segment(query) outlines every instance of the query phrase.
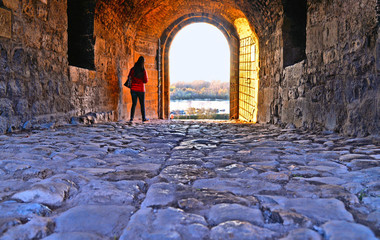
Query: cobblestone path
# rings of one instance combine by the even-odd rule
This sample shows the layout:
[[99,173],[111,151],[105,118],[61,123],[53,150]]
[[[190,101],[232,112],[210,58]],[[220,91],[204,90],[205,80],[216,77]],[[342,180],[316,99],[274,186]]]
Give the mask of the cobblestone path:
[[118,239],[127,240],[150,239],[154,240],[195,239],[234,239],[238,240],[249,239],[377,239],[380,235],[380,152],[379,139],[372,137],[353,139],[327,133],[316,134],[269,126],[229,123],[203,122],[166,122],[162,121],[145,124],[127,125],[116,123],[88,126],[67,126],[62,128],[12,134],[0,136],[0,239]]

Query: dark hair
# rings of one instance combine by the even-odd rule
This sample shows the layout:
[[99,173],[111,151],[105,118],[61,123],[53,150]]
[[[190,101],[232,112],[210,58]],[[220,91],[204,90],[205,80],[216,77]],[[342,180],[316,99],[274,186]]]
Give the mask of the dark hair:
[[140,56],[134,66],[134,71],[137,77],[141,77],[143,72],[144,72],[145,69],[144,64],[145,60],[143,56]]

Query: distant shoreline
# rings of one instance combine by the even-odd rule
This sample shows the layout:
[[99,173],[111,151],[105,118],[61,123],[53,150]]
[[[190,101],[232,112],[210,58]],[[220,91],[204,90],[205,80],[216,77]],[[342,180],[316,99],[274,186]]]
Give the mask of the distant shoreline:
[[230,84],[218,81],[209,82],[201,80],[197,80],[192,82],[187,83],[183,82],[178,82],[170,85],[170,98],[173,100],[191,100],[195,99],[204,100],[229,100],[230,90]]
[[184,113],[190,109],[214,109],[218,111],[214,113],[222,113],[229,114],[230,108],[230,101],[228,100],[221,99],[217,100],[211,99],[206,100],[204,99],[193,99],[189,100],[185,99],[186,100],[170,100],[170,111],[183,111],[183,114]]

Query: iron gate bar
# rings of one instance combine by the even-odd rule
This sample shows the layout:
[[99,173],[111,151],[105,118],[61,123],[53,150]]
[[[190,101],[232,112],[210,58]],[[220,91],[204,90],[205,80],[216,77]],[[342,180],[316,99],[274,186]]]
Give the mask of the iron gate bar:
[[255,55],[255,43],[252,36],[240,39],[239,79],[239,117],[247,121],[253,121],[256,109],[255,98],[255,83],[254,85],[255,77],[255,69],[254,64],[256,56]]

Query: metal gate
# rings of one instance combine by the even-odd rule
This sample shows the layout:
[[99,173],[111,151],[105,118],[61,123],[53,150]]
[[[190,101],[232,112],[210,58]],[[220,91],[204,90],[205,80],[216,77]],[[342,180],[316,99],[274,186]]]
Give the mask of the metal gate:
[[258,73],[256,59],[256,45],[254,41],[252,36],[249,36],[240,40],[240,48],[239,71],[239,119],[246,121],[252,122],[256,122],[257,110],[257,99],[258,77]]

